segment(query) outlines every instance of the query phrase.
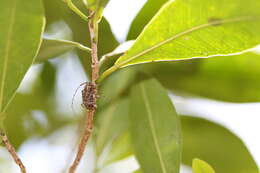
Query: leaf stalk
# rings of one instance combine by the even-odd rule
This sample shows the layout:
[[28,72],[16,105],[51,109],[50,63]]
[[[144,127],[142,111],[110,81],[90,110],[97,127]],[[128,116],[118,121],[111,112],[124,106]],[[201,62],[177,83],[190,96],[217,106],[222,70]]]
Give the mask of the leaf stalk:
[[65,2],[70,9],[84,20],[87,21],[89,20],[89,17],[87,16],[76,7],[72,2],[72,0],[65,0]]

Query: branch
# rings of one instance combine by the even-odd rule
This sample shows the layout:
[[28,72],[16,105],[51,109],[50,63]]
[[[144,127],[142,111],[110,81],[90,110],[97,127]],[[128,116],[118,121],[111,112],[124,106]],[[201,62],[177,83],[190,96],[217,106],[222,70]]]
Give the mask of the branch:
[[14,147],[11,144],[8,139],[7,135],[3,132],[0,133],[2,139],[2,143],[4,144],[8,151],[11,155],[17,165],[19,166],[22,173],[26,173],[26,169],[21,160],[17,154]]
[[[81,160],[85,150],[87,143],[92,132],[93,126],[93,118],[96,111],[96,106],[97,90],[96,83],[95,83],[99,76],[99,63],[97,50],[98,50],[97,46],[98,42],[98,23],[96,20],[95,16],[92,16],[89,20],[88,24],[89,28],[90,35],[91,41],[91,48],[92,66],[91,64],[92,70],[92,80],[91,85],[86,84],[85,89],[84,87],[85,92],[83,92],[83,103],[85,106],[87,110],[87,115],[83,134],[82,138],[81,138],[76,157],[72,165],[69,170],[69,173],[75,173],[76,170]],[[89,11],[90,14],[94,14],[93,11]],[[90,85],[92,89],[87,88],[89,87]]]
[[[92,65],[92,82],[96,82],[99,76],[99,68],[98,51],[98,46],[97,48],[98,40],[98,23],[95,19],[95,16],[93,16],[93,17],[89,22],[89,28],[91,43],[91,49]],[[94,12],[90,11],[90,15],[91,14]]]
[[80,162],[85,150],[85,148],[87,144],[89,138],[91,134],[93,127],[93,118],[95,111],[88,111],[87,114],[86,123],[85,121],[85,126],[82,138],[81,139],[78,149],[78,151],[75,159],[72,165],[69,170],[69,173],[74,173]]

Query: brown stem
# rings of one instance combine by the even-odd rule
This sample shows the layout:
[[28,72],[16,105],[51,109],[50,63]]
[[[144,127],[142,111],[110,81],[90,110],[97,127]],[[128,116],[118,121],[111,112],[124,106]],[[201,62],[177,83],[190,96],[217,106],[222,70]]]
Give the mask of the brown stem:
[[[91,48],[92,64],[92,82],[94,82],[98,79],[99,75],[99,68],[98,51],[98,46],[97,48],[98,40],[98,24],[94,19],[96,18],[92,18],[89,22],[88,24],[89,28],[91,43]],[[92,13],[91,11],[90,14]]]
[[11,144],[8,139],[7,135],[3,132],[1,132],[2,143],[4,144],[8,151],[11,155],[17,165],[19,166],[22,173],[26,173],[26,169],[24,165],[19,157],[16,152],[15,149]]
[[[91,41],[91,48],[92,66],[91,64],[92,70],[92,82],[95,83],[99,76],[99,69],[98,50],[97,43],[98,45],[98,23],[95,19],[95,15],[93,15],[89,20],[88,26],[89,26],[90,37]],[[76,170],[81,160],[85,150],[87,143],[92,132],[93,126],[93,118],[96,111],[96,108],[90,110],[88,110],[86,119],[85,126],[82,138],[81,138],[76,157],[72,165],[69,170],[69,173],[75,173]],[[96,94],[98,92],[95,92],[95,98],[97,97]],[[96,105],[96,99],[94,99],[95,101],[94,105]],[[94,12],[90,11],[90,15],[91,14]]]
[[72,165],[69,170],[69,173],[74,173],[80,162],[85,150],[86,145],[91,134],[93,127],[93,118],[95,111],[88,111],[87,114],[86,123],[85,121],[85,126],[82,138],[81,139],[78,149],[78,151],[75,159]]

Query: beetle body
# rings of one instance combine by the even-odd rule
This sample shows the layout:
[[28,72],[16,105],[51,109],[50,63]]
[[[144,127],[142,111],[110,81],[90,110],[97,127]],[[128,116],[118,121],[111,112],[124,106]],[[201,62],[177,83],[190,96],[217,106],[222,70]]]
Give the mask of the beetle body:
[[88,110],[96,110],[97,106],[96,104],[97,96],[97,85],[93,82],[87,82],[83,90],[82,91],[82,98],[84,107]]

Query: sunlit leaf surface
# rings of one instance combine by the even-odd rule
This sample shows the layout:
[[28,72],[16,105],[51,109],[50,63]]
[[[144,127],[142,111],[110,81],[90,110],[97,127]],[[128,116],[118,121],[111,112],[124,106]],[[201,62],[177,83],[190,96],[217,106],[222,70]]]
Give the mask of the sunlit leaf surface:
[[260,27],[260,1],[256,0],[249,0],[247,1],[241,0],[175,0],[175,1],[171,0],[163,7],[145,28],[131,49],[115,63],[117,68],[135,64],[156,61],[168,61],[195,58],[204,57],[210,57],[220,55],[227,55],[243,51],[254,47],[260,43],[260,37],[259,33]]

